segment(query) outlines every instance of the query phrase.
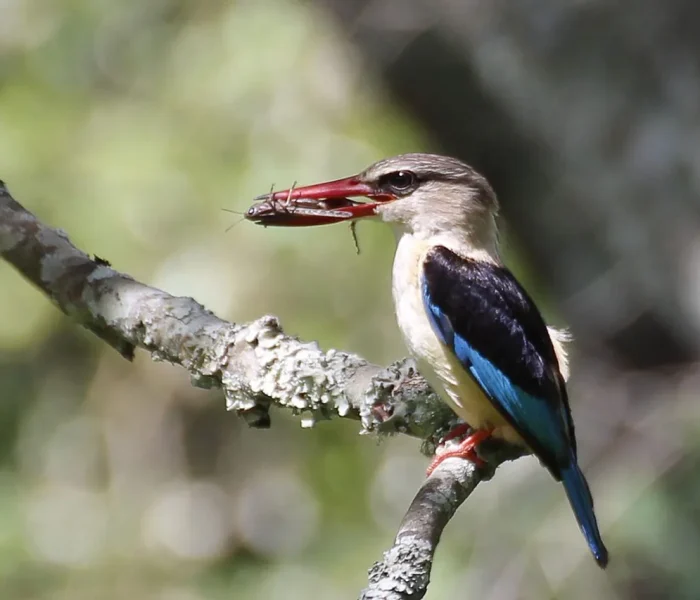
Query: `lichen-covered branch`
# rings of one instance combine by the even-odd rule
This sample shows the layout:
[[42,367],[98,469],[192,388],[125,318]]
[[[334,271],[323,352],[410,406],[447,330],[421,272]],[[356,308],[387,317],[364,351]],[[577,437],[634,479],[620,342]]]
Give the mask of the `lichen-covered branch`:
[[488,468],[477,468],[474,463],[462,459],[450,458],[443,461],[424,482],[417,493],[401,523],[392,548],[384,553],[382,560],[374,564],[369,573],[369,585],[361,594],[361,600],[419,600],[424,597],[429,583],[434,554],[444,529],[458,508],[474,490],[479,483],[492,477],[498,465],[507,460],[512,460],[523,455],[522,449],[496,442],[484,442],[479,453],[487,460]]
[[317,420],[337,416],[362,420],[363,432],[404,433],[429,440],[447,426],[452,416],[417,374],[410,361],[403,361],[388,368],[373,365],[355,355],[332,350],[323,352],[316,343],[303,342],[284,334],[276,318],[268,315],[248,324],[235,324],[222,320],[191,298],[173,296],[161,290],[142,284],[115,270],[104,259],[92,258],[72,245],[64,232],[44,225],[11,197],[4,184],[0,183],[0,254],[50,298],[63,311],[111,345],[127,359],[132,359],[135,346],[149,351],[154,358],[180,365],[189,371],[196,387],[222,387],[229,409],[242,413],[252,425],[265,426],[269,424],[268,408],[274,404],[302,415],[302,425],[312,426]]
[[[437,398],[407,359],[383,369],[355,355],[334,350],[322,351],[316,343],[303,342],[284,334],[276,318],[268,315],[246,325],[223,321],[190,297],[177,297],[139,282],[111,268],[107,261],[86,254],[72,245],[64,232],[45,225],[13,199],[4,184],[0,181],[0,254],[67,314],[131,360],[137,346],[150,352],[153,358],[182,366],[190,373],[194,386],[222,388],[229,408],[241,414],[251,426],[266,427],[270,425],[269,408],[273,405],[301,414],[304,427],[335,416],[360,420],[363,433],[393,434],[404,433],[422,439],[425,454],[433,452],[436,439],[457,422],[453,413]],[[425,592],[435,549],[445,524],[485,474],[461,459],[448,459],[428,478],[408,511],[393,547],[371,571],[370,586],[364,593],[364,598],[420,598]],[[505,458],[505,454],[489,462],[496,467]]]
[[475,465],[468,461],[452,458],[444,460],[425,481],[412,502],[399,528],[393,547],[384,553],[383,560],[374,564],[369,573],[369,585],[362,593],[361,600],[394,600],[421,599],[425,594],[428,586],[433,557],[443,530],[457,509],[472,492],[483,476]]

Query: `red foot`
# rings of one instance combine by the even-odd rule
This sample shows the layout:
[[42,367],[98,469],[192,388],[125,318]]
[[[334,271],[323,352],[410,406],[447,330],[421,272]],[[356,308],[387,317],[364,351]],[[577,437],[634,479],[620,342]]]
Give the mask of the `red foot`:
[[[430,476],[435,469],[447,458],[456,457],[463,458],[472,462],[478,467],[483,467],[486,463],[477,454],[475,448],[479,444],[488,438],[492,432],[491,430],[477,430],[466,438],[454,449],[445,451],[435,456],[427,470],[427,476]],[[450,439],[454,439],[470,428],[466,425],[460,425],[454,429],[441,441],[440,446]]]

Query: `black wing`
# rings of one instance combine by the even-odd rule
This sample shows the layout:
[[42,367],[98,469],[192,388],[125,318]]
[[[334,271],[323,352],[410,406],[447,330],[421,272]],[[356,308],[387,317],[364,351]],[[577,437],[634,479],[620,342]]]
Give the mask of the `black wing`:
[[558,477],[561,465],[568,463],[576,453],[574,428],[564,382],[560,372],[555,351],[545,323],[534,303],[514,277],[505,267],[463,258],[440,245],[430,251],[424,262],[423,291],[425,304],[436,332],[445,344],[449,346],[506,420],[511,424],[554,475]]

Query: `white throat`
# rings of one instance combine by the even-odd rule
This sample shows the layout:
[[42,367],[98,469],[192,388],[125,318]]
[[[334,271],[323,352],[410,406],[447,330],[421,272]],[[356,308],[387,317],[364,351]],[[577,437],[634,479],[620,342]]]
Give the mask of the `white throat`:
[[420,231],[410,231],[403,223],[391,223],[397,245],[397,255],[403,239],[405,246],[427,249],[438,245],[445,247],[461,257],[496,264],[502,264],[498,247],[498,241],[495,234],[485,241],[474,240],[472,235],[460,230],[450,230],[437,233],[424,233]]

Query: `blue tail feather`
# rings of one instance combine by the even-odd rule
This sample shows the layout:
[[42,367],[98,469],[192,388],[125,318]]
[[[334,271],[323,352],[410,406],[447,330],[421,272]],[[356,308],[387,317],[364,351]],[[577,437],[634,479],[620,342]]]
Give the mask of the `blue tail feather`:
[[569,466],[561,470],[561,476],[563,485],[576,518],[591,551],[596,561],[600,567],[605,568],[608,562],[608,552],[602,540],[593,508],[593,500],[587,482],[573,455]]

